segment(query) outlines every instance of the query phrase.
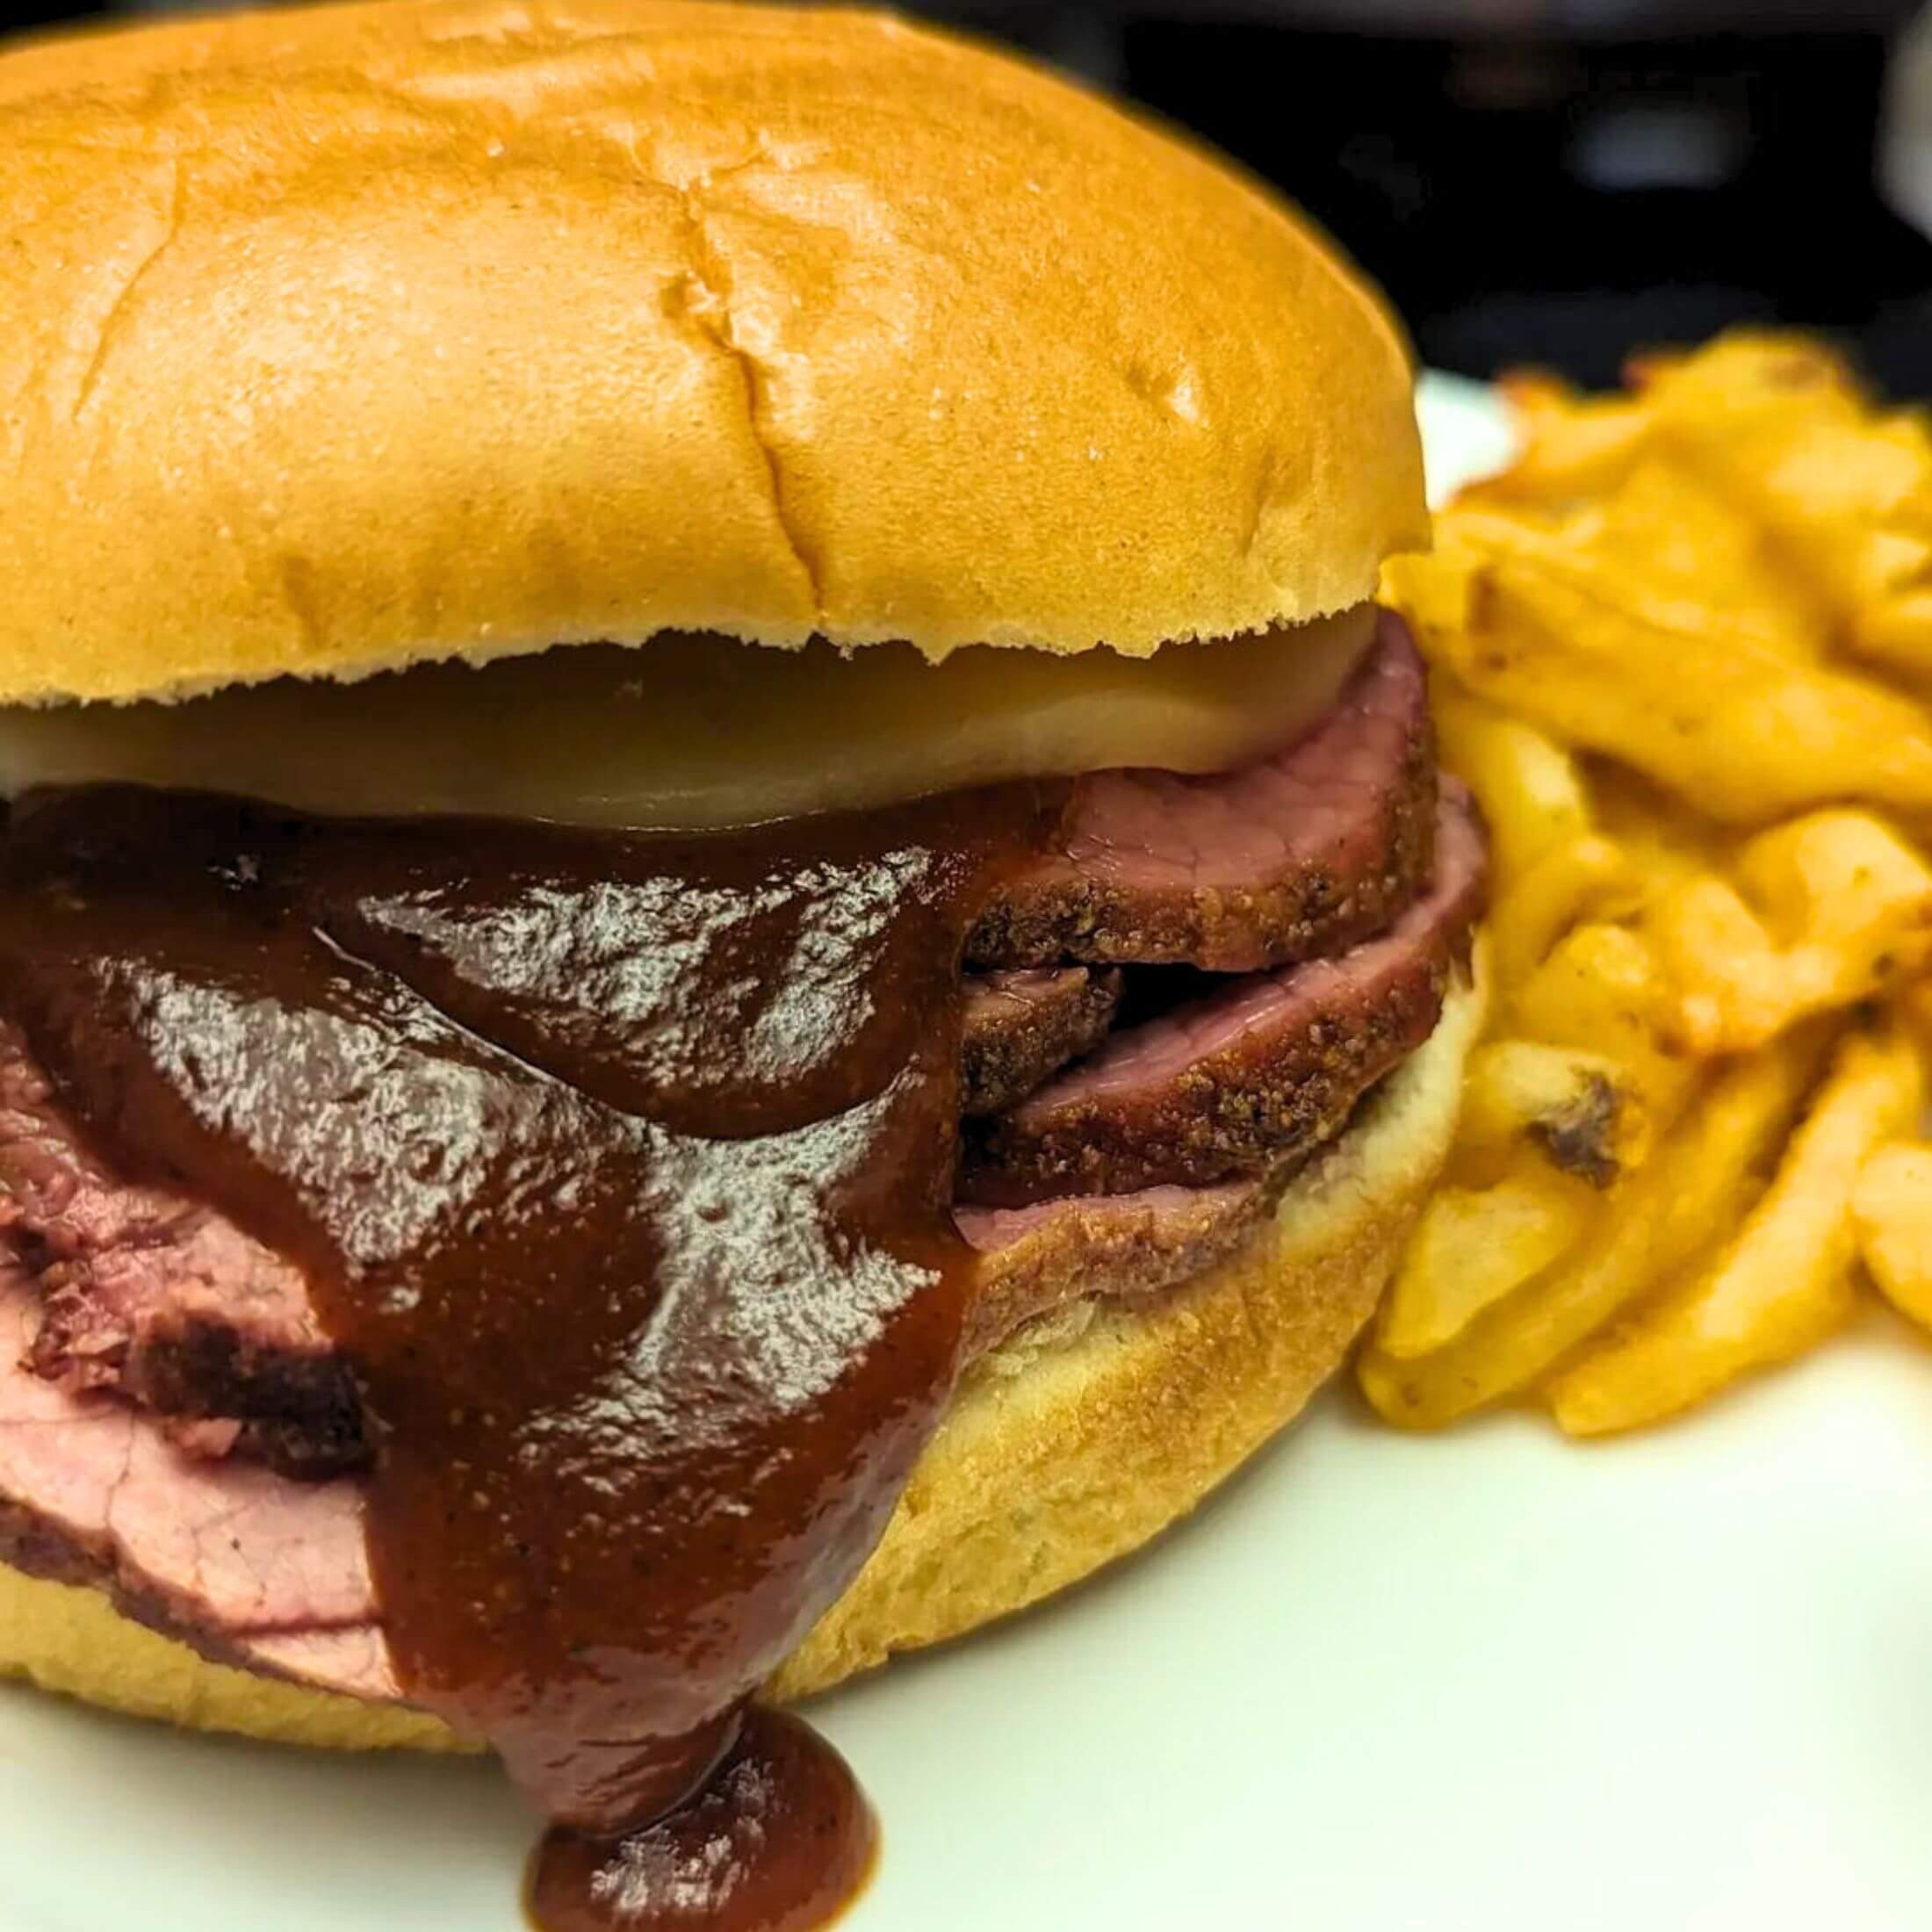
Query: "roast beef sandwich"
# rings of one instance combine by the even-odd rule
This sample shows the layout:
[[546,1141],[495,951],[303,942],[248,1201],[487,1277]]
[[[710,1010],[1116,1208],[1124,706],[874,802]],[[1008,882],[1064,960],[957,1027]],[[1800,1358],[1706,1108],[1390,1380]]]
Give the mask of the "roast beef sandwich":
[[720,1922],[808,1923],[855,1881],[867,1833],[843,1768],[772,1705],[1019,1608],[1145,1542],[1282,1427],[1349,1348],[1443,1159],[1473,1029],[1483,838],[1466,797],[1436,773],[1424,671],[1400,622],[1373,603],[1382,559],[1427,537],[1409,364],[1378,300],[1290,214],[1201,155],[1050,77],[886,18],[639,0],[414,2],[213,19],[22,47],[0,58],[0,1654],[13,1673],[125,1710],[312,1745],[493,1748],[553,1820],[534,1894],[544,1923],[647,1922],[698,1867]]

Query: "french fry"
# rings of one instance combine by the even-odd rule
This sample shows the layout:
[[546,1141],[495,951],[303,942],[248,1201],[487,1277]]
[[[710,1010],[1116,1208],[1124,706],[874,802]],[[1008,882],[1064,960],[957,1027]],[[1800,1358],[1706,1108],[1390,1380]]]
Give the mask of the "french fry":
[[1527,1388],[1662,1280],[1684,1266],[1735,1220],[1750,1190],[1755,1170],[1780,1142],[1812,1079],[1828,1036],[1816,1024],[1784,1035],[1769,1049],[1722,1071],[1642,1168],[1610,1198],[1605,1214],[1576,1253],[1507,1299],[1474,1317],[1449,1345],[1416,1359],[1396,1359],[1373,1341],[1358,1359],[1359,1381],[1373,1409],[1391,1424],[1411,1428],[1438,1428]]
[[1822,657],[1829,638],[1832,619],[1824,600],[1788,567],[1783,550],[1759,523],[1680,462],[1654,454],[1639,464],[1602,502],[1591,529],[1594,547],[1625,565],[1623,582],[1640,585],[1647,604],[1661,600],[1692,609],[1721,610],[1727,629],[1752,647],[1802,663]]
[[1808,1013],[1860,1001],[1923,970],[1932,955],[1932,869],[1889,827],[1869,813],[1836,811],[1813,814],[1749,840],[1734,861],[1736,884],[1714,876],[1702,876],[1662,895],[1645,923],[1679,995],[1676,1031],[1692,1052],[1705,1056],[1750,1050]]
[[1444,681],[1434,692],[1434,706],[1443,764],[1471,786],[1490,833],[1494,876],[1500,885],[1518,877],[1551,848],[1586,835],[1590,828],[1589,799],[1574,756],[1535,728],[1463,693]]
[[1402,1359],[1426,1354],[1453,1342],[1475,1317],[1539,1274],[1577,1244],[1601,1208],[1586,1189],[1542,1164],[1524,1161],[1489,1187],[1443,1186],[1431,1199],[1407,1247],[1380,1321],[1375,1344],[1388,1356]]
[[1877,412],[1842,360],[1819,342],[1791,335],[1739,332],[1690,357],[1651,359],[1637,368],[1654,436],[1763,522],[1835,605],[1850,649],[1911,672],[1932,672],[1932,434],[1920,411]]
[[1792,1142],[1771,1186],[1718,1258],[1552,1379],[1543,1391],[1557,1424],[1570,1435],[1596,1435],[1626,1430],[1674,1415],[1749,1372],[1800,1355],[1843,1324],[1856,1305],[1852,1271],[1858,1239],[1849,1202],[1853,1184],[1872,1148],[1913,1124],[1922,1099],[1921,1065],[1910,1043],[1893,1031],[1878,1037],[1855,1033],[1842,1046],[1813,1107]]
[[1736,833],[1715,823],[1628,768],[1599,759],[1593,762],[1587,777],[1593,815],[1597,830],[1618,844],[1643,881],[1648,897],[1700,871],[1726,866],[1736,847]]
[[1718,818],[1748,825],[1851,796],[1910,811],[1932,812],[1932,720],[1919,703],[1862,678],[1791,660],[1765,647],[1717,608],[1681,598],[1647,598],[1624,576],[1622,560],[1594,548],[1590,527],[1553,531],[1491,511],[1449,511],[1438,533],[1443,577],[1431,595],[1409,595],[1417,637],[1427,653],[1480,696],[1521,713],[1559,739],[1622,759]]
[[[1856,984],[1863,998],[1899,972],[1916,973],[1932,955],[1932,867],[1890,825],[1869,812],[1846,810],[1821,812],[1768,831],[1749,840],[1738,854],[1737,873],[1748,895],[1765,910],[1774,932],[1786,946],[1816,945],[1855,954],[1860,970],[1842,986]],[[1889,962],[1872,962],[1864,956],[1875,946],[1889,955]]]
[[1884,595],[1859,606],[1851,615],[1849,639],[1851,648],[1921,686],[1932,676],[1932,589],[1895,588]]
[[1922,1058],[1932,1058],[1932,979],[1921,978],[1898,990],[1893,998],[1893,1012],[1920,1045]]
[[[1895,1147],[1860,1166],[1847,1146],[1913,1127],[1892,1102],[1932,1073],[1932,416],[1878,408],[1839,357],[1801,335],[1740,331],[1697,351],[1638,359],[1628,393],[1593,398],[1533,373],[1504,380],[1523,440],[1517,461],[1441,514],[1435,552],[1387,566],[1383,593],[1407,614],[1434,672],[1444,765],[1470,782],[1493,830],[1490,1039],[1471,1057],[1447,1185],[1422,1220],[1358,1373],[1371,1403],[1393,1422],[1424,1428],[1532,1389],[1577,1434],[1633,1426],[1800,1347],[1842,1316],[1857,1241],[1880,1287],[1932,1327],[1932,1147]],[[1883,1000],[1889,1031],[1846,1046],[1797,1141],[1778,1150],[1849,1008]]]
[[1621,926],[1598,922],[1575,926],[1559,941],[1534,972],[1516,988],[1513,998],[1500,999],[1499,1027],[1525,1038],[1604,1056],[1626,1070],[1656,1123],[1671,1120],[1695,1078],[1694,1064],[1671,1045],[1666,1030],[1675,1013],[1674,996],[1651,946],[1641,935]]
[[1606,1188],[1647,1157],[1652,1125],[1645,1099],[1626,1066],[1603,1055],[1522,1039],[1491,1041],[1474,1051],[1466,1071],[1459,1141],[1467,1154],[1507,1165],[1525,1144],[1548,1164],[1597,1189]]
[[1492,950],[1501,984],[1512,986],[1526,979],[1564,934],[1588,917],[1637,909],[1643,895],[1640,876],[1618,845],[1597,834],[1588,833],[1548,848],[1496,898],[1489,919]]
[[1661,898],[1645,925],[1680,993],[1675,1031],[1690,1051],[1706,1057],[1726,1050],[1748,1050],[1777,1033],[1788,1006],[1784,961],[1770,936],[1729,880],[1710,873],[1692,878]]
[[1654,443],[1654,413],[1635,398],[1584,396],[1557,378],[1536,371],[1504,376],[1498,386],[1515,416],[1523,441],[1520,455],[1509,471],[1483,486],[1482,492],[1543,501],[1596,494],[1614,487]]
[[1877,1150],[1862,1166],[1851,1198],[1852,1213],[1866,1269],[1888,1301],[1920,1326],[1932,1329],[1932,1146],[1900,1142]]

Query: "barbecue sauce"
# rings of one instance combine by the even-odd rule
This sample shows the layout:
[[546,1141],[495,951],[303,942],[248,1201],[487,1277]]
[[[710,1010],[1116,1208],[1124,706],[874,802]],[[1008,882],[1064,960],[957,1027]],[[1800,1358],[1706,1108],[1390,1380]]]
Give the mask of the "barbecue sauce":
[[986,892],[1051,830],[1063,792],[1013,785],[856,815],[677,840],[499,822],[301,820],[220,799],[105,787],[36,796],[17,809],[0,852],[0,994],[76,1115],[127,1171],[203,1197],[306,1267],[323,1324],[357,1373],[378,1451],[367,1500],[371,1566],[395,1670],[411,1699],[491,1744],[551,1820],[530,1895],[545,1928],[809,1927],[830,1916],[863,1877],[870,1817],[843,1763],[809,1731],[746,1700],[857,1573],[951,1392],[970,1296],[970,1258],[948,1214],[955,1157],[960,947]]
[[527,1900],[530,1918],[541,1932],[609,1932],[611,1928],[652,1928],[653,1932],[706,1932],[723,1924],[760,1932],[807,1932],[831,1921],[863,1885],[876,1847],[871,1814],[844,1760],[801,1719],[755,1705],[746,1712],[736,1741],[697,1795],[658,1820],[615,1840],[553,1827],[532,1863]]

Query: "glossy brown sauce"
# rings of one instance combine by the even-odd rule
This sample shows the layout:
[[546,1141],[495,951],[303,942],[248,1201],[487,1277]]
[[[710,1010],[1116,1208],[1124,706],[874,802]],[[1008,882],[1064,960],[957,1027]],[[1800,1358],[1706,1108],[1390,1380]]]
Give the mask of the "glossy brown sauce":
[[40,796],[16,811],[0,854],[0,995],[74,1110],[127,1172],[191,1191],[306,1266],[325,1326],[357,1369],[378,1446],[367,1533],[391,1654],[410,1698],[492,1745],[554,1823],[533,1878],[532,1905],[545,1928],[811,1925],[830,1915],[867,1865],[870,1819],[841,1761],[792,1721],[745,1714],[746,1698],[850,1582],[880,1532],[951,1390],[971,1289],[970,1256],[948,1213],[955,1155],[959,950],[984,895],[1051,827],[1063,795],[1017,785],[868,813],[676,841],[491,822],[304,822],[210,798],[106,788]]
[[713,1929],[722,1924],[764,1932],[809,1932],[834,1918],[863,1886],[876,1849],[873,1814],[843,1758],[801,1719],[755,1705],[748,1711],[731,1750],[696,1797],[652,1823],[615,1840],[558,1827],[547,1834],[530,1867],[526,1901],[531,1921],[543,1932],[609,1932],[611,1928]]

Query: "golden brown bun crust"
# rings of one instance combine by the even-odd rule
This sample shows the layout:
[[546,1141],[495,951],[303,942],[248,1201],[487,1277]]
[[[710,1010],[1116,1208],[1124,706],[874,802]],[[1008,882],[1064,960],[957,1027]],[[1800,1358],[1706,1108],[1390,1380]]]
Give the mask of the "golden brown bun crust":
[[[1287,1191],[1278,1215],[1242,1253],[1145,1308],[1086,1308],[1020,1333],[971,1371],[865,1569],[775,1679],[774,1693],[788,1699],[824,1689],[898,1652],[958,1635],[1051,1594],[1138,1546],[1187,1510],[1289,1420],[1337,1365],[1371,1312],[1412,1220],[1440,1171],[1454,1127],[1464,1062],[1481,1020],[1479,987],[1455,993],[1432,1037],[1383,1087],[1365,1119]],[[101,1595],[0,1571],[0,1671],[132,1713],[289,1742],[344,1748],[462,1748],[436,1720],[396,1706],[374,1706],[208,1664],[187,1648],[119,1617]]]
[[1380,305],[1306,227],[1203,155],[1038,70],[882,15],[641,0],[399,0],[399,4],[231,17],[24,47],[0,56],[0,703],[166,694],[285,672],[351,675],[417,659],[699,629],[771,644],[908,638],[933,655],[973,641],[1128,651],[1315,617],[1373,596],[1381,559],[1426,534],[1406,353]]

